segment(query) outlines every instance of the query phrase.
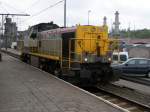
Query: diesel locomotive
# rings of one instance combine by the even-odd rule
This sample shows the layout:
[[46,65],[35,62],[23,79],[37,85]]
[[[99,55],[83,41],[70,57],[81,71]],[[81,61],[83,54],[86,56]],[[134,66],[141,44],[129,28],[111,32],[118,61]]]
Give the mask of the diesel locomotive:
[[74,27],[64,28],[60,28],[39,32],[37,33],[37,37],[34,39],[26,39],[22,41],[20,41],[22,49],[22,57],[21,57],[23,61],[50,72],[57,76],[61,78],[64,77],[71,77],[77,83],[89,83],[91,84],[106,83],[118,80],[119,78],[119,74],[118,72],[113,70],[110,65],[111,63],[111,56],[112,52],[111,47],[111,40],[108,36],[108,28],[106,25],[102,26],[80,25],[78,25]]

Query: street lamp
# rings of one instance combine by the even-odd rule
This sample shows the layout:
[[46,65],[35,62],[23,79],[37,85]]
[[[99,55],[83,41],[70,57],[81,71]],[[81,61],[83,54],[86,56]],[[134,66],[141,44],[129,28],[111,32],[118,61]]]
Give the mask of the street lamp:
[[90,17],[91,10],[88,10],[88,26],[89,24],[89,15]]

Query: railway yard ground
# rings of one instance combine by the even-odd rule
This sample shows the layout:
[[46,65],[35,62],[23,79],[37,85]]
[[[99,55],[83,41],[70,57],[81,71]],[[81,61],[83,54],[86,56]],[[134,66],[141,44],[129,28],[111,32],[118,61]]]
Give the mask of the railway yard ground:
[[118,84],[123,87],[130,87],[130,89],[132,89],[136,90],[140,92],[140,91],[150,95],[150,86],[145,85],[136,83],[134,82],[129,81],[121,79],[120,80],[120,81],[114,83],[117,84]]
[[[0,90],[1,88],[0,95],[0,112],[22,112],[20,111],[27,112],[133,112],[145,112],[149,112],[150,106],[150,86],[135,82],[122,79],[119,81],[112,84],[114,85],[109,85],[100,87],[99,89],[104,90],[122,99],[126,99],[121,102],[115,97],[109,98],[110,96],[104,92],[103,94],[98,92],[93,92],[93,90],[88,92],[59,79],[50,74],[24,63],[15,58],[19,58],[21,53],[15,50],[7,49],[7,53],[4,48],[2,51],[10,55],[2,54],[3,58],[2,62],[0,62]],[[126,105],[126,100],[130,100],[131,105]],[[141,107],[141,106],[145,109],[136,109]],[[118,102],[117,106],[114,102]],[[138,106],[135,105],[131,103],[137,104]],[[145,80],[149,82],[149,79]],[[107,96],[108,98],[110,100],[107,100]]]

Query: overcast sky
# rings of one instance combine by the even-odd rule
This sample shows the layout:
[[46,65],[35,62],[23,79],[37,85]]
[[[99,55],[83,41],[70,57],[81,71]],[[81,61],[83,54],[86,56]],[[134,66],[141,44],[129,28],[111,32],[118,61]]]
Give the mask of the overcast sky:
[[[95,25],[101,25],[103,22],[103,17],[106,16],[107,18],[109,28],[111,29],[111,26],[114,21],[115,16],[114,15],[115,11],[119,11],[120,15],[120,24],[121,22],[120,28],[123,29],[127,29],[130,25],[131,29],[137,29],[150,28],[150,1],[148,0],[67,0],[67,26],[73,26],[77,24],[82,24],[84,25],[88,23],[88,10],[91,10],[90,17],[90,24]],[[27,13],[31,15],[30,17],[13,17],[14,19],[13,20],[17,22],[19,29],[23,30],[29,26],[42,22],[48,22],[53,21],[57,24],[61,26],[63,25],[63,2],[52,8],[50,8],[42,13],[36,16],[32,16],[37,13],[43,9],[49,7],[49,6],[54,4],[62,0],[0,0],[0,13]]]

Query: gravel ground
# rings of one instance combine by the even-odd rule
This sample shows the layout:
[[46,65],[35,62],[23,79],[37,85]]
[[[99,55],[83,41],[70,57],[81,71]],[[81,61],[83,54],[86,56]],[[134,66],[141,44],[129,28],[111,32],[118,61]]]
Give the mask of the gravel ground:
[[150,107],[150,87],[149,87],[142,85],[138,84],[123,80],[118,81],[120,82],[116,82],[112,85],[113,84],[103,86],[99,88],[105,89],[103,90],[110,92],[111,92],[111,93],[124,98],[137,102],[140,104],[147,105],[145,106]]
[[117,84],[118,84],[129,88],[134,89],[142,93],[144,93],[150,95],[150,86],[148,86],[136,83],[133,82],[120,79],[120,81],[114,83]]

